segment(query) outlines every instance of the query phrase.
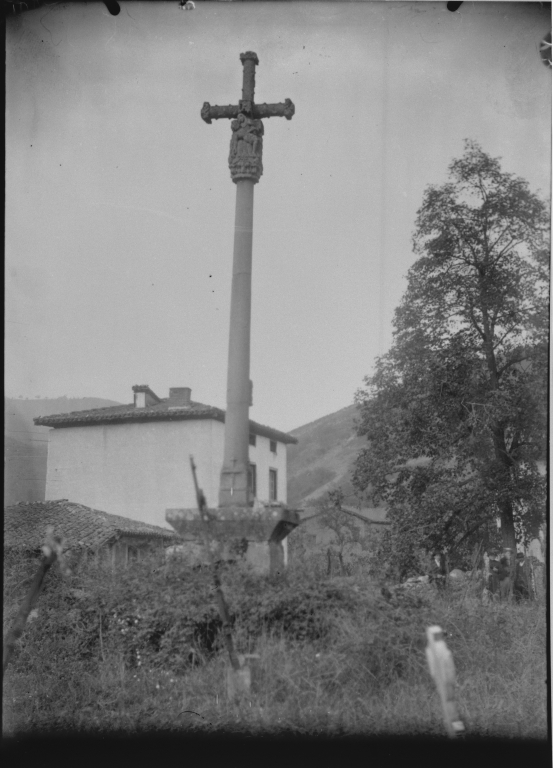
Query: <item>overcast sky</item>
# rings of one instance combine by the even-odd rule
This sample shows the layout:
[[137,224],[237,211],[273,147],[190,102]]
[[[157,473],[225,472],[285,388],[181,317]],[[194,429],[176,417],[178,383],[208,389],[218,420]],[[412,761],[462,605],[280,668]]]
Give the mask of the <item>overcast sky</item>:
[[288,430],[349,405],[376,358],[391,345],[393,311],[406,287],[405,274],[414,260],[410,241],[425,186],[444,183],[449,162],[463,153],[463,138],[475,139],[510,172],[528,179],[532,190],[550,196],[551,74],[537,55],[540,41],[550,29],[549,8],[527,3],[464,3],[456,13],[447,12],[446,3],[287,3],[197,3],[195,11],[181,12],[177,2],[121,3],[121,14],[112,17],[102,3],[56,4],[7,19],[6,392],[13,397],[95,396],[131,403],[133,384],[148,384],[163,398],[173,386],[191,386],[193,399],[225,408],[227,352],[235,195],[227,164],[231,128],[225,119],[206,125],[200,118],[201,105],[238,103],[242,81],[241,51],[257,52],[256,101],[269,103],[291,98],[297,108],[293,120],[265,120],[264,174],[255,189],[251,376],[254,382],[253,420]]

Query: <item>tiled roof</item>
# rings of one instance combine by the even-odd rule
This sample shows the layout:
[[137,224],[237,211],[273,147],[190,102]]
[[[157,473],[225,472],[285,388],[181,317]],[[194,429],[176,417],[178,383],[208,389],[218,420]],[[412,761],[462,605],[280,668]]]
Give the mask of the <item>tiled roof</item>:
[[54,534],[62,536],[65,540],[65,549],[84,548],[95,550],[122,535],[148,537],[155,539],[166,539],[168,544],[177,538],[173,532],[166,529],[97,510],[64,500],[38,502],[24,502],[4,508],[4,547],[35,551],[44,544],[46,527],[50,525],[54,526]]
[[[160,403],[139,408],[132,404],[108,407],[39,417],[33,420],[36,425],[58,428],[104,424],[174,420],[212,419],[225,423],[225,411],[219,408],[192,401],[189,406],[179,405],[169,399],[163,399]],[[297,439],[288,434],[250,420],[250,432],[289,444],[297,444]]]

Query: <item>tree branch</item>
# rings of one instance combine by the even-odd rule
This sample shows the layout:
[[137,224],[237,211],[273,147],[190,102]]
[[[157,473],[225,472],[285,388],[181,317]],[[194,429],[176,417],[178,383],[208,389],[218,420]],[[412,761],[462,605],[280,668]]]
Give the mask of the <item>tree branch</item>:
[[467,531],[463,535],[452,547],[450,551],[452,552],[465,540],[480,527],[487,521],[485,519],[477,522]]
[[525,360],[529,360],[532,358],[526,354],[524,356],[518,357],[512,359],[508,362],[503,365],[498,371],[498,377],[502,375],[506,369],[517,363],[522,362]]
[[516,241],[513,237],[510,242],[501,250],[496,258],[491,262],[493,267],[506,253],[509,250],[517,245],[521,244],[525,241],[523,240]]
[[493,349],[495,350],[504,340],[507,336],[515,331],[516,331],[518,326],[516,324],[512,326],[507,330],[506,330],[502,337],[493,345]]
[[511,225],[509,222],[500,234],[495,241],[490,247],[490,252],[492,252],[495,247],[502,238],[504,234],[508,231]]

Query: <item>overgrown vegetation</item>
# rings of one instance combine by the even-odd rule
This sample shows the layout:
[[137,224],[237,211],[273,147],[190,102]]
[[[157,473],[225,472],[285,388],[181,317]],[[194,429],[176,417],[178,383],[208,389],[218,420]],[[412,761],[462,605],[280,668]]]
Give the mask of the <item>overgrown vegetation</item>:
[[[226,655],[219,638],[219,624],[208,572],[190,570],[177,560],[166,564],[153,558],[114,572],[89,566],[66,579],[52,572],[38,602],[38,615],[29,623],[9,668],[4,687],[4,733],[70,730],[220,729],[253,732],[283,730],[305,733],[313,732],[443,734],[439,703],[424,660],[425,626],[437,623],[445,628],[458,671],[460,708],[470,734],[546,737],[546,693],[545,614],[543,602],[482,606],[474,584],[438,596],[429,586],[416,593],[397,587],[382,588],[364,576],[336,579],[319,578],[306,563],[280,581],[257,577],[241,566],[226,567],[222,575],[225,592],[233,618],[238,653],[255,653],[251,697],[234,706],[227,702],[225,684]],[[32,573],[32,563],[7,562],[5,576],[5,627],[25,589],[24,578]]]

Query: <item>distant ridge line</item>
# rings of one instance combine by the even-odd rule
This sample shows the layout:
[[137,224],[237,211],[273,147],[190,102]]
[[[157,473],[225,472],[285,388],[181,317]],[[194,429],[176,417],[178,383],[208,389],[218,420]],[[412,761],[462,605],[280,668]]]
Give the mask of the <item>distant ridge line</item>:
[[340,409],[336,411],[321,417],[310,422],[288,431],[288,433],[293,435],[299,431],[315,425],[339,414],[346,410],[356,408],[355,403],[351,403],[351,404]]

